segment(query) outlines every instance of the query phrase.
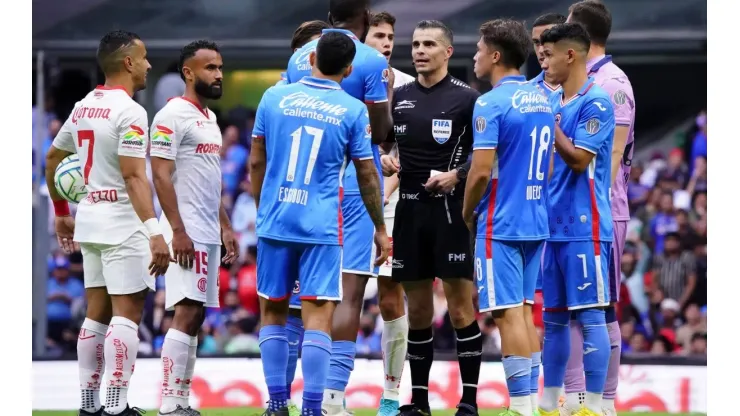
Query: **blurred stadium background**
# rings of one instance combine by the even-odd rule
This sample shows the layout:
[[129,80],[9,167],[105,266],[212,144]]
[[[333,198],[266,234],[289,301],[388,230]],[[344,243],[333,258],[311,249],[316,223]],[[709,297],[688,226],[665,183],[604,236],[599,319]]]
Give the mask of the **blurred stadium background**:
[[[247,187],[247,162],[254,111],[264,90],[276,82],[291,53],[288,45],[293,31],[302,21],[327,18],[327,0],[95,0],[33,0],[33,135],[34,244],[33,249],[34,409],[75,409],[78,404],[75,345],[85,309],[81,255],[64,256],[57,250],[42,170],[46,149],[76,102],[103,80],[94,58],[99,38],[110,29],[125,29],[138,33],[146,43],[152,68],[146,89],[135,97],[153,116],[169,97],[181,94],[184,87],[175,68],[180,48],[194,39],[209,38],[220,43],[226,67],[223,98],[210,105],[218,115],[223,134],[223,197],[244,250],[238,265],[221,269],[221,310],[211,310],[201,333],[199,356],[212,358],[199,360],[193,387],[194,406],[218,408],[241,406],[260,407],[266,401],[256,335],[259,323],[255,276],[255,206]],[[706,214],[707,72],[706,43],[707,5],[703,0],[606,0],[614,18],[608,51],[631,79],[637,103],[636,149],[629,191],[632,217],[623,263],[623,302],[620,306],[624,357],[617,403],[619,411],[706,412]],[[456,34],[449,72],[483,92],[490,87],[475,80],[471,68],[481,22],[496,17],[513,17],[531,22],[545,12],[566,13],[571,0],[374,0],[372,11],[388,11],[396,16],[396,42],[391,65],[414,75],[410,57],[411,32],[419,19],[442,19]],[[358,359],[349,387],[349,408],[374,408],[381,391],[380,320],[375,291],[368,290],[357,351],[368,359]],[[435,300],[436,357],[430,389],[434,408],[453,409],[460,391],[454,354],[454,338],[443,295]],[[498,357],[500,342],[493,320],[481,315],[479,322],[486,339],[479,397],[481,408],[499,408],[506,404],[506,389]],[[171,318],[163,309],[163,282],[158,283],[159,290],[150,296],[141,330],[141,356],[157,358]],[[158,406],[159,361],[146,358],[138,362],[131,402],[148,409]],[[676,253],[664,252],[664,241],[678,238],[682,249]],[[533,55],[523,70],[530,78],[541,71]],[[302,389],[299,370],[294,391]],[[685,302],[678,302],[685,292],[691,293]],[[402,387],[410,392],[407,376]]]

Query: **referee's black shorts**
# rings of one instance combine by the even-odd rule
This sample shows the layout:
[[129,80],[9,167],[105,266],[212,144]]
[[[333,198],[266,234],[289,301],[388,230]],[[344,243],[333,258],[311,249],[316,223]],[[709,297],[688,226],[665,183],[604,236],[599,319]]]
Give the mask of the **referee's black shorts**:
[[411,193],[400,191],[396,209],[393,233],[393,252],[392,279],[399,283],[426,280],[432,280],[436,277],[443,279],[461,278],[473,280],[473,261],[471,253],[471,244],[467,227],[462,218],[462,199],[455,197],[422,197],[423,193]]

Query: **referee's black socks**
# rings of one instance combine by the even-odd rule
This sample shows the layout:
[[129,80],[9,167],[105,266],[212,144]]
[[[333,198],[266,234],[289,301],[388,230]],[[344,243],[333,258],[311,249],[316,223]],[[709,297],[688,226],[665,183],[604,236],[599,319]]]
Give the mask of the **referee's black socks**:
[[409,329],[408,336],[408,348],[407,357],[409,362],[411,374],[412,394],[411,402],[419,408],[423,410],[429,409],[428,389],[429,381],[429,376],[434,357],[433,340],[433,331],[431,326],[424,329]]
[[474,320],[469,326],[459,329],[455,329],[457,341],[457,352],[463,390],[461,401],[463,403],[477,408],[477,388],[481,365],[483,338],[478,325],[477,321]]

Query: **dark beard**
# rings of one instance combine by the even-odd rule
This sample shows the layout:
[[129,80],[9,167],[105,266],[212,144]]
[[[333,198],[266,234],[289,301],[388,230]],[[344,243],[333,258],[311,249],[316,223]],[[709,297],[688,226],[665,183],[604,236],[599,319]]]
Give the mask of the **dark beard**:
[[197,94],[208,99],[219,99],[222,95],[223,91],[222,84],[208,84],[200,80],[196,80],[194,87]]

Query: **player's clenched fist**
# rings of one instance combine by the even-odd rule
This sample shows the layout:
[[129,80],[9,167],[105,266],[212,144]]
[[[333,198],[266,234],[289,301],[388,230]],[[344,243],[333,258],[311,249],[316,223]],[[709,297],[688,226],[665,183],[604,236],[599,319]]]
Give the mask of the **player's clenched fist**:
[[75,225],[74,217],[70,216],[57,216],[55,219],[55,229],[57,236],[59,245],[67,255],[75,251],[80,251],[79,244],[73,241]]
[[187,270],[191,269],[193,265],[195,253],[194,244],[190,238],[184,230],[179,230],[173,232],[172,248],[172,252],[175,262],[183,268]]
[[381,159],[381,164],[384,176],[391,176],[394,174],[399,172],[400,166],[397,159],[389,155],[382,155],[380,161]]
[[150,274],[155,276],[160,275],[164,275],[169,267],[169,263],[175,260],[171,257],[169,249],[162,235],[159,234],[151,236],[150,241],[151,256],[152,258],[149,267]]
[[377,249],[378,256],[375,260],[375,266],[379,266],[385,263],[390,253],[391,247],[391,243],[387,235],[385,228],[381,229],[375,231],[374,239]]

